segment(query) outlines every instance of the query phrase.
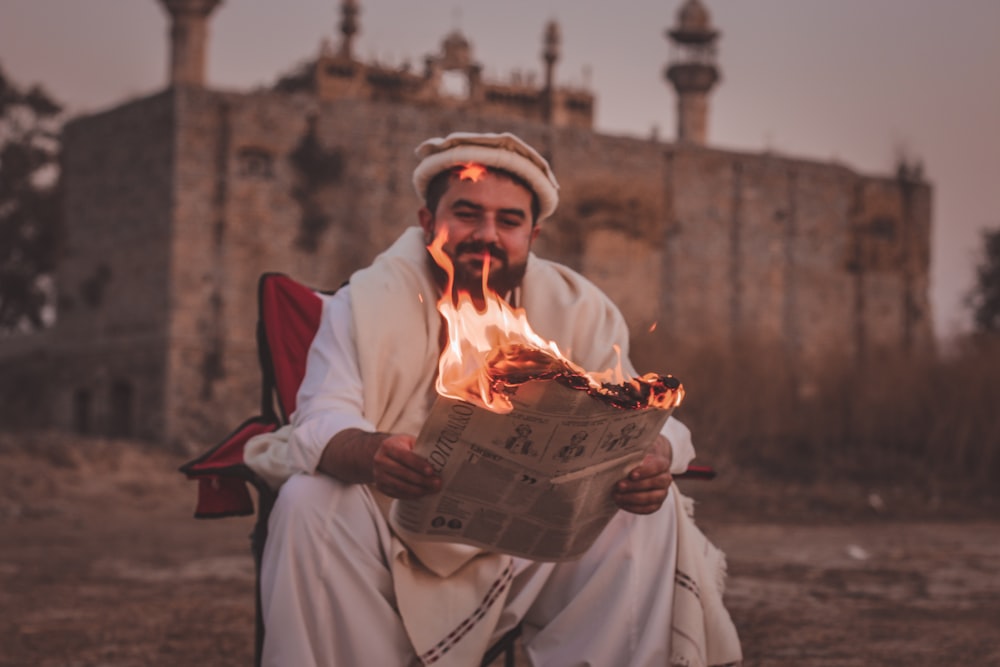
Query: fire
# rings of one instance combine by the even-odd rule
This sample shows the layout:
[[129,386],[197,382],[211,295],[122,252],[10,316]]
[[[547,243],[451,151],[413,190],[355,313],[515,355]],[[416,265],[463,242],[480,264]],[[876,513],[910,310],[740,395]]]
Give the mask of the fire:
[[445,320],[447,329],[447,344],[440,357],[436,389],[441,395],[477,404],[498,413],[508,413],[513,409],[508,395],[513,387],[531,380],[552,379],[602,398],[619,407],[628,408],[656,407],[666,409],[679,406],[685,391],[676,378],[649,373],[638,378],[625,378],[621,368],[621,350],[615,345],[619,360],[616,368],[599,373],[589,373],[562,354],[555,342],[545,340],[533,331],[523,309],[512,307],[488,286],[490,256],[485,256],[482,278],[483,302],[478,308],[469,292],[454,289],[454,265],[443,249],[448,233],[442,228],[428,248],[435,261],[447,274],[447,285],[436,307]]
[[470,162],[465,164],[462,169],[458,174],[459,180],[470,180],[475,183],[479,181],[487,172],[487,169],[482,165]]

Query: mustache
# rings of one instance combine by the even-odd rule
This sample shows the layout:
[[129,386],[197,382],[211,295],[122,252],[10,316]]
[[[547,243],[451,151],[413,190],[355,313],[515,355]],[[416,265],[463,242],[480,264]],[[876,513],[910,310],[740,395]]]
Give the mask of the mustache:
[[483,241],[469,240],[457,244],[455,248],[455,255],[458,256],[464,253],[479,253],[488,252],[492,259],[496,259],[506,263],[508,258],[506,251],[494,243],[488,243]]

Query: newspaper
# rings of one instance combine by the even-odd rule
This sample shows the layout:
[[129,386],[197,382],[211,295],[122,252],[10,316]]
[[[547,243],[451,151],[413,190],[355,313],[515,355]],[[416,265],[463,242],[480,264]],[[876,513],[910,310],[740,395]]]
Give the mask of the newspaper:
[[464,543],[537,560],[571,560],[586,551],[618,509],[612,499],[612,487],[638,465],[672,411],[659,408],[623,409],[553,380],[533,380],[520,385],[512,397],[513,411],[502,415],[467,402],[439,396],[416,441],[415,451],[426,457],[443,479],[443,491],[415,500],[395,500],[389,517],[393,527],[403,535],[421,539]]

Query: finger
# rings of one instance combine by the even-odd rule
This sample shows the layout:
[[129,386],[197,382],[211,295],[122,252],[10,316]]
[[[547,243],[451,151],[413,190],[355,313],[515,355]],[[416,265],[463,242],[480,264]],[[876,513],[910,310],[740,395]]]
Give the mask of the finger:
[[614,501],[620,508],[633,513],[644,513],[655,512],[663,503],[666,498],[666,492],[660,491],[650,492],[632,494],[616,494],[613,498]]
[[440,490],[441,481],[431,465],[424,458],[410,451],[411,442],[398,438],[388,438],[376,451],[373,462],[373,480],[377,489],[390,496],[400,498],[408,498],[419,497]]
[[435,470],[425,458],[408,450],[387,450],[385,453],[385,463],[394,468],[398,468],[402,470],[408,470],[425,477],[435,476]]
[[655,476],[638,479],[627,478],[617,483],[614,489],[615,493],[631,493],[658,490],[665,490],[669,488],[672,483],[672,476],[668,474],[660,474]]
[[375,485],[378,490],[392,497],[406,499],[418,498],[440,490],[440,480],[436,478],[429,478],[419,475],[413,475],[407,472],[401,475],[394,474],[390,471],[382,471],[375,475]]
[[618,500],[635,504],[643,504],[655,502],[662,502],[667,496],[667,489],[659,488],[655,489],[646,489],[635,491],[616,491],[613,496]]
[[662,506],[666,497],[666,493],[651,493],[647,494],[632,494],[624,496],[615,496],[614,499],[617,505],[622,509],[629,512],[639,514],[647,514],[655,512]]
[[397,434],[394,434],[384,439],[379,447],[377,452],[395,460],[405,460],[411,457],[417,456],[412,450],[414,442],[412,438]]
[[424,476],[434,476],[434,469],[426,459],[412,451],[412,438],[398,435],[394,435],[384,440],[376,452],[374,458],[374,466],[391,470],[410,470]]
[[427,475],[422,471],[409,468],[397,465],[376,466],[373,476],[376,482],[390,483],[396,485],[410,485],[430,488],[437,480],[437,476],[432,473]]
[[638,499],[631,498],[627,499],[616,499],[616,503],[622,510],[638,514],[646,514],[655,512],[662,507],[664,498],[659,499],[640,501]]
[[653,454],[647,454],[639,465],[629,473],[629,479],[638,479],[646,477],[654,476],[669,472],[670,466],[670,462],[664,457]]
[[428,487],[438,480],[438,476],[428,462],[419,456],[393,458],[389,453],[378,452],[373,463],[373,478],[378,482],[398,484],[404,484]]

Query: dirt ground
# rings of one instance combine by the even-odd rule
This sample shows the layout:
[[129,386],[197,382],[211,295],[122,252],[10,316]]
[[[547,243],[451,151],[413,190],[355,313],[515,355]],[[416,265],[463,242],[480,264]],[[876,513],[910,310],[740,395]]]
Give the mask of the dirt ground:
[[[5,481],[0,489],[0,665],[29,667],[251,665],[253,652],[253,567],[247,540],[253,519],[192,520],[195,486],[174,471],[182,459],[131,443],[68,439],[62,436],[0,436],[0,467]],[[936,500],[927,509],[910,503],[905,511],[894,511],[906,495],[852,488],[847,499],[773,485],[755,490],[744,480],[682,483],[683,490],[698,500],[697,522],[729,556],[727,603],[741,636],[747,665],[802,667],[1000,665],[1000,517],[990,509],[944,510]]]

